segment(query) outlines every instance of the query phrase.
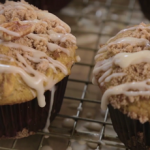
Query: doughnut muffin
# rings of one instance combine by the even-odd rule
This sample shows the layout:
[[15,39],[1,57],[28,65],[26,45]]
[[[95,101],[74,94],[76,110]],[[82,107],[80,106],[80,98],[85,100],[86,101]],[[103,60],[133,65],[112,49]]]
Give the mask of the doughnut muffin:
[[115,36],[108,40],[107,43],[100,48],[96,56],[95,55],[96,64],[93,71],[94,76],[93,79],[93,83],[99,86],[103,94],[101,101],[101,108],[106,110],[108,104],[109,111],[112,121],[114,128],[118,135],[120,139],[126,146],[132,150],[149,150],[150,148],[150,111],[149,107],[150,105],[150,26],[143,23],[139,25],[135,26],[122,30]]
[[73,64],[81,59],[75,54],[77,48],[76,43],[76,38],[71,33],[70,27],[54,15],[45,11],[43,11],[31,5],[24,1],[19,2],[7,1],[6,3],[0,5],[0,138],[19,138],[27,136],[34,133],[39,130],[43,130],[44,132],[48,132],[48,128],[50,124],[50,120],[53,120],[60,109],[64,94],[68,75],[69,75]]

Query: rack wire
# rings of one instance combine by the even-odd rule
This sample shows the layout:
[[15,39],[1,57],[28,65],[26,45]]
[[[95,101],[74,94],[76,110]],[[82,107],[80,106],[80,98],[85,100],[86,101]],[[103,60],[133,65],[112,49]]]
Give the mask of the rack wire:
[[[128,149],[120,142],[115,133],[110,135],[107,131],[110,127],[112,130],[112,124],[109,118],[109,111],[103,112],[100,111],[100,95],[98,87],[92,85],[91,80],[91,76],[94,64],[94,57],[98,49],[99,45],[104,43],[105,41],[116,33],[121,29],[129,25],[138,24],[143,21],[147,23],[149,21],[144,18],[136,0],[82,0],[73,0],[68,6],[59,13],[55,15],[57,15],[71,26],[73,34],[77,35],[77,37],[79,44],[78,49],[78,53],[81,54],[81,59],[86,59],[86,61],[82,61],[78,63],[73,67],[72,74],[69,79],[64,100],[61,111],[57,116],[55,120],[51,125],[50,129],[50,133],[39,132],[35,135],[30,137],[18,140],[4,140],[0,141],[0,150],[40,150],[42,146],[48,144],[53,145],[52,141],[56,144],[54,150],[60,150],[56,146],[60,144],[61,146],[61,150],[66,150],[72,143],[72,141],[84,141],[88,143],[94,143],[95,145],[94,150],[101,150],[109,149],[108,147],[115,150]],[[84,122],[101,124],[101,129],[97,132],[90,130],[82,130],[81,125]],[[94,105],[94,107],[96,114],[95,116],[101,116],[100,119],[97,117],[84,116],[83,113],[84,109],[87,110],[92,110],[93,108],[88,107]],[[74,120],[73,125],[71,129],[66,128],[61,125],[65,118],[69,118]],[[67,106],[70,106],[71,112],[68,116]],[[86,37],[88,41],[93,40],[94,44],[86,42]],[[110,31],[112,23],[115,30],[114,31]],[[48,134],[50,137],[48,140],[43,137]],[[125,15],[119,16],[120,12],[118,11],[122,11]],[[84,41],[82,44],[80,36],[83,37]],[[86,28],[83,24],[91,24]],[[75,104],[74,107],[70,105]],[[64,145],[61,145],[61,141]],[[106,27],[107,29],[105,33]],[[92,138],[96,136],[96,138]]]

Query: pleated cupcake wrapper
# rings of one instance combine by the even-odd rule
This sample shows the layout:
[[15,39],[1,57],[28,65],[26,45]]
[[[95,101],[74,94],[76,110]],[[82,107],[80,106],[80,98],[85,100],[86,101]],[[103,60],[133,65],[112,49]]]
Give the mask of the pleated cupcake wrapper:
[[[22,103],[21,104],[9,105],[0,106],[0,138],[8,138],[17,137],[19,132],[22,132],[25,128],[27,132],[28,131],[29,135],[32,132],[37,132],[38,130],[42,130],[45,126],[46,123],[49,110],[51,93],[50,91],[46,91],[45,94],[46,106],[43,108],[39,107],[38,105],[37,98],[34,99],[28,102]],[[57,114],[60,110],[64,95],[68,78],[69,77],[66,77],[56,85],[57,90],[56,90],[54,98],[54,102],[53,104],[51,116],[50,120],[53,121]]]
[[114,129],[118,135],[119,139],[125,144],[125,146],[132,150],[150,150],[150,123],[148,122],[144,124],[141,124],[138,120],[134,120],[130,118],[129,117],[118,110],[113,108],[110,104],[109,107],[108,105],[109,109],[110,115]]

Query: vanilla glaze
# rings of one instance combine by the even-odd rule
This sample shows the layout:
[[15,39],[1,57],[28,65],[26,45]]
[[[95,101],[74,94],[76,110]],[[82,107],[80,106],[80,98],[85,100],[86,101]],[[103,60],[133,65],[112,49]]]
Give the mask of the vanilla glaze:
[[[47,53],[44,51],[37,50],[33,44],[31,47],[10,40],[10,38],[6,39],[9,41],[6,41],[3,39],[0,40],[0,45],[8,48],[13,51],[13,56],[15,52],[16,59],[2,54],[0,54],[0,61],[14,62],[15,65],[5,64],[0,63],[0,73],[13,74],[19,74],[23,81],[19,80],[18,82],[22,83],[23,82],[30,87],[30,91],[34,98],[37,96],[39,106],[44,108],[46,104],[45,101],[45,97],[44,95],[45,91],[50,90],[51,92],[51,97],[49,110],[47,120],[45,126],[43,130],[44,132],[48,132],[48,128],[50,124],[50,120],[52,108],[54,100],[55,89],[56,91],[55,85],[59,79],[55,78],[55,74],[62,74],[65,76],[69,74],[69,70],[66,65],[63,64],[60,60],[56,60],[49,55],[55,54],[60,55],[54,52],[61,52],[67,55],[68,59],[69,57],[73,57],[70,63],[74,63],[76,61],[80,61],[79,56],[75,57],[73,53],[66,43],[69,43],[75,47],[76,39],[70,32],[71,31],[70,27],[54,15],[49,13],[46,11],[42,11],[31,6],[26,3],[22,2],[8,2],[4,4],[4,7],[11,4],[15,5],[12,9],[34,10],[35,14],[37,15],[36,19],[25,20],[19,21],[17,19],[19,25],[25,25],[31,24],[31,31],[27,35],[23,32],[19,30],[17,31],[12,30],[11,28],[6,25],[16,25],[9,21],[3,26],[0,25],[0,33],[2,37],[9,36],[7,37],[13,36],[15,40],[21,38],[24,36],[33,41],[39,42],[43,41],[44,45],[46,42],[46,47]],[[48,65],[48,69],[52,69],[53,71],[51,76],[46,76],[46,73],[43,73],[36,68],[36,70],[33,66],[29,65],[28,61],[37,64],[41,64],[44,62]],[[35,31],[36,27],[42,23],[42,24],[46,30],[44,33],[46,35],[39,34]],[[47,25],[50,23],[56,23],[55,29]],[[1,10],[0,14],[4,14],[4,10]],[[14,21],[15,18],[10,18]],[[29,32],[28,30],[25,32]],[[25,27],[27,26],[22,26]],[[15,20],[15,22],[17,24]]]
[[[130,67],[128,66],[139,64],[143,62],[146,63],[150,63],[150,50],[148,50],[144,49],[144,50],[136,52],[132,52],[128,53],[124,52],[117,53],[117,54],[107,59],[105,59],[101,61],[97,61],[93,71],[94,76],[92,80],[93,84],[98,84],[101,86],[103,86],[105,82],[110,82],[111,79],[125,76],[127,75],[125,72],[113,73],[113,68],[114,66],[118,66],[123,69]],[[101,104],[102,109],[106,110],[107,106],[109,102],[109,98],[110,96],[122,94],[128,97],[133,96],[145,96],[149,95],[150,86],[146,83],[150,81],[150,79],[148,79],[140,82],[134,82],[121,84],[110,88],[105,91],[102,97]],[[150,42],[146,39],[142,38],[128,37],[123,37],[118,39],[114,41],[111,41],[116,37],[113,37],[108,41],[106,45],[101,48],[100,49],[95,57],[95,59],[97,59],[101,56],[107,51],[108,47],[119,43],[128,44],[134,46],[139,46],[150,47]],[[138,25],[140,26],[133,27],[120,31],[117,35],[129,30],[135,30],[139,28],[144,29],[150,29],[150,27],[148,26]],[[100,72],[104,72],[103,73],[97,80],[97,77]]]
[[[45,99],[44,94],[45,90],[49,90],[50,89],[58,82],[53,79],[50,79],[43,74],[38,71],[33,69],[30,65],[29,66],[24,58],[25,57],[34,62],[40,62],[46,58],[49,62],[49,68],[51,68],[57,73],[56,68],[59,68],[66,76],[68,73],[68,71],[65,65],[64,65],[60,62],[48,56],[45,52],[39,51],[30,47],[15,43],[11,42],[7,42],[0,40],[0,44],[5,46],[8,47],[18,49],[32,53],[33,56],[31,58],[29,55],[25,55],[23,58],[22,56],[18,54],[17,56],[18,60],[24,64],[25,66],[23,69],[15,66],[6,65],[0,64],[0,68],[1,68],[0,72],[3,73],[19,73],[27,85],[35,90],[36,89],[38,102],[40,107],[44,107],[45,105]],[[49,44],[49,49],[57,50],[58,47],[54,48],[54,46],[50,46]],[[62,48],[63,50],[63,52],[67,53],[69,56],[69,50]],[[44,88],[44,81],[49,86],[45,86]],[[29,74],[33,74],[35,76],[30,76]],[[31,35],[33,36],[32,34],[28,35],[31,37]],[[6,29],[3,31],[7,30],[9,29]],[[9,33],[8,31],[7,33]]]
[[48,115],[47,119],[46,124],[43,130],[45,132],[49,132],[48,127],[49,129],[50,124],[50,120],[52,108],[54,101],[54,96],[56,89],[55,85],[51,90],[51,94],[50,103]]

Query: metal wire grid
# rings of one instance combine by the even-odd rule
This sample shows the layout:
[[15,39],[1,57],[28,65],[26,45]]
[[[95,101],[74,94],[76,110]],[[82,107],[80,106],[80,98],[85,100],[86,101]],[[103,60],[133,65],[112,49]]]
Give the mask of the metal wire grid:
[[[80,139],[84,140],[88,142],[97,143],[97,147],[96,150],[99,150],[104,143],[105,140],[105,144],[109,146],[122,148],[127,150],[117,137],[113,136],[106,135],[105,133],[105,129],[106,125],[111,126],[113,125],[107,121],[108,115],[108,108],[105,113],[103,121],[96,120],[80,117],[80,114],[82,110],[81,108],[83,107],[83,103],[87,102],[90,103],[95,103],[99,105],[100,105],[100,101],[95,99],[90,99],[86,98],[86,95],[89,85],[93,83],[91,83],[91,74],[93,69],[94,63],[94,57],[92,58],[92,62],[91,64],[83,63],[78,63],[75,65],[88,67],[90,68],[88,74],[88,76],[86,80],[69,79],[69,82],[83,83],[85,85],[84,86],[81,97],[79,98],[75,97],[65,96],[65,98],[71,100],[78,101],[80,102],[75,116],[64,115],[62,114],[58,114],[58,117],[69,118],[71,118],[75,120],[75,122],[72,130],[69,133],[66,129],[51,126],[50,131],[52,132],[48,133],[38,132],[37,135],[41,135],[41,138],[39,143],[37,143],[38,147],[38,150],[40,150],[42,146],[44,139],[44,135],[48,135],[52,137],[60,137],[68,139],[68,147],[70,144],[70,140],[73,139]],[[136,0],[129,0],[129,3],[127,7],[118,4],[114,4],[113,1],[115,0],[107,0],[102,2],[101,1],[101,6],[105,7],[107,9],[106,16],[110,15],[109,14],[110,8],[120,8],[128,11],[129,12],[126,20],[121,22],[122,21],[117,21],[117,23],[121,23],[125,25],[125,26],[130,24],[131,17],[133,12],[137,12],[141,10],[135,7]],[[79,120],[90,122],[94,122],[99,123],[102,125],[99,136],[99,140],[92,140],[89,138],[93,133],[91,132],[79,131],[79,133],[76,129]],[[79,49],[90,51],[94,52],[94,56],[96,54],[98,45],[99,45],[99,41],[102,36],[113,36],[109,34],[103,34],[102,31],[104,27],[105,23],[110,21],[114,22],[114,20],[110,20],[106,18],[106,19],[101,18],[101,23],[99,28],[99,32],[90,32],[74,30],[72,31],[75,33],[92,34],[96,34],[98,37],[97,41],[94,48],[83,47],[79,46]],[[19,140],[14,140],[12,144],[11,148],[4,147],[0,147],[0,150],[17,150],[16,146],[19,142]],[[86,6],[94,2],[91,0],[84,0],[81,2],[83,6]],[[85,14],[82,14],[73,16],[77,18],[77,20],[79,20],[86,15]],[[118,142],[118,144],[114,144],[110,141]],[[142,21],[142,17],[140,21]]]

